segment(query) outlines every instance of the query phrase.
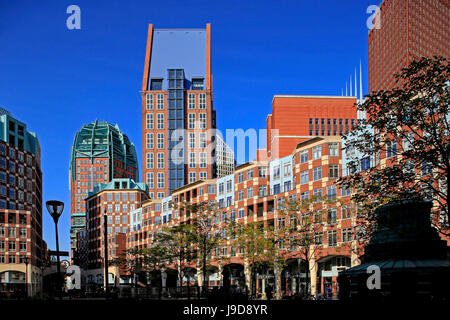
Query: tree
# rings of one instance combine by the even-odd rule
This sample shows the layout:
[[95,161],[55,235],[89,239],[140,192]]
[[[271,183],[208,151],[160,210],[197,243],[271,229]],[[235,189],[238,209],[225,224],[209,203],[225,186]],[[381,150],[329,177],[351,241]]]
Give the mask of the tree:
[[[288,201],[288,206],[278,211],[279,220],[283,219],[284,222],[278,227],[278,238],[285,243],[289,244],[291,252],[294,251],[299,253],[298,258],[306,262],[304,269],[306,275],[307,291],[303,293],[310,296],[310,288],[309,284],[310,274],[310,261],[320,252],[322,243],[316,242],[315,235],[317,231],[321,233],[325,223],[332,224],[336,224],[336,217],[330,214],[330,209],[329,205],[336,199],[328,199],[321,196],[315,196],[310,199],[301,199]],[[282,253],[285,257],[291,253],[287,249]],[[298,292],[300,292],[300,279],[298,279]]]
[[185,209],[188,217],[188,222],[191,226],[188,235],[190,240],[197,250],[197,257],[201,266],[203,277],[203,282],[204,292],[206,292],[207,282],[206,283],[207,275],[207,266],[210,259],[211,253],[214,248],[221,244],[222,240],[214,231],[220,231],[220,229],[213,225],[212,218],[216,212],[217,213],[216,209],[205,202],[198,203],[184,203],[181,207]]
[[263,222],[251,222],[243,225],[232,221],[227,227],[230,235],[230,244],[238,249],[242,257],[249,267],[250,277],[249,289],[254,293],[253,288],[255,288],[256,278],[256,272],[264,265],[271,264],[271,259],[268,255],[266,250],[269,246],[269,242]]
[[[391,90],[373,92],[367,96],[365,102],[356,106],[359,110],[367,113],[367,121],[360,121],[355,129],[348,135],[344,137],[346,155],[349,160],[348,168],[349,174],[338,181],[342,188],[353,189],[352,201],[357,203],[369,226],[375,226],[374,208],[394,200],[417,199],[433,200],[433,223],[440,232],[448,235],[449,207],[448,203],[450,168],[449,156],[450,152],[450,119],[449,114],[450,92],[449,86],[450,68],[447,58],[435,57],[433,59],[425,58],[412,62],[396,76],[397,86]],[[371,232],[373,228],[366,231]],[[367,165],[371,161],[371,166]]]
[[168,228],[164,228],[162,232],[158,234],[157,241],[162,245],[167,248],[168,253],[173,261],[177,264],[178,277],[179,285],[182,286],[183,282],[182,270],[188,265],[197,257],[195,248],[192,243],[191,235],[193,227],[189,224],[178,224]]

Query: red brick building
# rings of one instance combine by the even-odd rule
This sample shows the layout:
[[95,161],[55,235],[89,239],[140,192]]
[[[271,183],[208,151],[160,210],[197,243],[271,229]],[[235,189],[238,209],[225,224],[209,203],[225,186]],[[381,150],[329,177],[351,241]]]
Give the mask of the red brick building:
[[266,151],[259,149],[257,156],[257,160],[263,160],[266,153],[268,160],[278,159],[290,154],[298,143],[312,138],[316,136],[340,136],[347,133],[356,125],[357,117],[357,110],[355,105],[357,101],[356,97],[338,96],[305,96],[283,95],[275,95],[272,101],[272,113],[267,116],[267,147]]
[[438,56],[450,57],[450,0],[404,0],[400,1],[390,0],[384,0],[380,7],[380,28],[375,27],[370,31],[368,36],[369,92],[380,90],[388,90],[393,88],[395,84],[394,74],[398,73],[412,61],[423,56],[429,57]]

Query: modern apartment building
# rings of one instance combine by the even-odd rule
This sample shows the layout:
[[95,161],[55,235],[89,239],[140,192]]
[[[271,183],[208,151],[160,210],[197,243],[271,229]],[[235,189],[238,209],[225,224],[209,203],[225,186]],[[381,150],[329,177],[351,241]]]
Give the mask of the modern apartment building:
[[394,75],[398,73],[412,61],[423,56],[429,57],[438,56],[450,57],[450,2],[446,0],[384,0],[380,7],[379,24],[375,23],[374,27],[368,34],[369,92],[392,89],[395,85]]
[[97,185],[106,184],[115,178],[128,178],[138,181],[139,177],[137,156],[134,144],[129,139],[118,127],[105,122],[96,121],[83,126],[77,133],[75,137],[71,152],[71,157],[69,173],[69,184],[71,195],[71,247],[72,257],[77,246],[76,241],[76,233],[85,229],[86,225],[86,210],[85,199],[94,189]]
[[216,117],[216,113],[213,107],[213,95],[211,65],[211,29],[208,23],[205,29],[155,29],[150,23],[148,33],[142,89],[142,146],[143,180],[148,184],[151,198],[161,199],[167,197],[176,189],[181,187],[190,181],[210,179],[217,176],[217,165],[214,161]]
[[[318,222],[315,231],[314,254],[308,265],[311,271],[310,284],[313,293],[337,292],[336,278],[339,271],[359,263],[356,253],[357,243],[354,232],[356,215],[356,208],[348,202],[350,194],[347,190],[340,190],[335,181],[342,173],[341,137],[335,136],[312,138],[298,143],[289,155],[271,162],[250,162],[238,166],[234,173],[221,178],[199,181],[189,184],[175,190],[170,198],[162,200],[156,199],[143,203],[137,223],[138,227],[132,228],[127,240],[127,248],[145,248],[152,245],[157,234],[165,227],[188,222],[193,214],[182,208],[183,202],[194,203],[206,202],[216,207],[211,213],[211,221],[214,226],[214,234],[222,235],[224,222],[234,221],[241,225],[255,221],[262,222],[265,226],[294,225],[300,224],[302,220],[301,213],[288,222],[280,213],[291,200],[310,199],[314,196],[323,196],[330,200],[329,204],[320,203],[327,208],[313,218]],[[227,242],[213,251],[211,255],[211,264],[217,268],[209,277],[209,285],[220,285],[224,268],[229,268],[232,283],[237,284],[248,283],[249,265],[238,248]],[[282,273],[283,288],[296,292],[299,279],[302,289],[307,285],[304,273],[299,274],[298,264],[303,258],[296,246],[286,244],[287,264]],[[256,288],[262,293],[266,285],[274,285],[273,274],[268,270],[269,276],[262,275],[258,277]],[[202,283],[202,274],[195,262],[190,267],[197,280],[198,285]],[[176,266],[165,271],[168,275],[167,283],[174,283],[176,279],[170,279],[170,275],[175,274]],[[175,204],[175,209],[164,205],[164,201]]]
[[[40,269],[44,255],[43,249],[45,245],[42,236],[42,187],[41,154],[39,141],[35,133],[28,131],[26,124],[14,118],[12,114],[0,107],[0,295],[8,295],[13,292],[26,292],[25,282],[30,296],[40,290],[41,283],[40,278],[41,273]],[[27,258],[29,263],[24,264]]]
[[[112,179],[110,183],[97,185],[85,200],[87,204],[87,224],[86,229],[87,257],[85,273],[87,283],[94,283],[103,284],[104,264],[104,216],[107,215],[108,253],[109,260],[122,256],[121,255],[126,249],[126,236],[130,231],[130,213],[141,207],[142,203],[149,200],[147,187],[145,183],[137,183],[127,177],[126,179]],[[118,275],[111,272],[115,275],[119,279]]]

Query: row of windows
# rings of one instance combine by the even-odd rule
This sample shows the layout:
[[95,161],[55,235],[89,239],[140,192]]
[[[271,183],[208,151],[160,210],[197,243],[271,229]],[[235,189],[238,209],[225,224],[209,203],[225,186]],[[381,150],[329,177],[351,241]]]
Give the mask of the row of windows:
[[[327,120],[327,124],[325,127],[325,119],[323,118],[320,119],[320,127],[319,124],[319,118],[309,118],[309,135],[311,136],[315,135],[316,136],[325,136],[326,131],[328,136],[334,135],[336,137],[338,128],[337,125],[338,120],[339,120],[339,135],[343,136],[344,130],[343,124],[345,120],[345,134],[349,134],[350,128],[349,126],[351,122],[351,129],[353,130],[355,127],[355,119],[337,119],[336,118],[332,119],[328,118]],[[331,124],[331,120],[333,120],[333,127]],[[330,133],[333,132],[333,134]]]
[[[27,242],[23,242],[21,241],[19,242],[19,246],[17,246],[17,242],[15,240],[11,241],[8,241],[0,240],[0,252],[2,252],[6,251],[15,252],[18,248],[20,252],[26,252],[27,250]],[[7,247],[6,245],[7,242]]]
[[[16,257],[18,256],[14,255],[7,255],[8,259],[6,259],[4,255],[0,255],[0,264],[7,264],[5,263],[11,264],[15,264],[19,263],[20,264],[24,264],[25,262],[25,255],[20,255],[18,260]],[[20,273],[20,277],[19,275],[16,280],[25,280],[25,275],[24,273]],[[1,274],[4,275],[5,273]]]
[[[9,148],[9,158],[12,159],[16,159],[16,155],[17,155],[17,159],[22,162],[25,162],[25,155],[23,152],[19,151],[16,152],[16,150],[12,148]],[[6,145],[2,143],[0,143],[0,155],[4,155],[6,156],[8,154]],[[27,165],[32,166],[33,162],[32,156],[31,155],[27,155],[26,160]]]
[[[0,237],[6,238],[6,237],[10,238],[14,238],[17,237],[17,230],[18,228],[19,232],[18,234],[20,238],[26,238],[27,236],[27,230],[26,228],[22,228],[10,227],[6,228],[2,226],[0,226]],[[25,222],[22,224],[26,224],[26,220]],[[7,234],[6,232],[7,230]]]

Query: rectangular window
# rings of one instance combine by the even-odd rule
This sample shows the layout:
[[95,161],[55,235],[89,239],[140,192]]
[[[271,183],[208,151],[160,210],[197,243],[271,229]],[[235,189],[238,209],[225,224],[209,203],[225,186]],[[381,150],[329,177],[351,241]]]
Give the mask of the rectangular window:
[[154,147],[154,134],[152,133],[147,133],[147,139],[146,143],[147,145],[147,149],[153,149]]
[[339,143],[328,143],[328,150],[329,156],[339,156]]
[[253,179],[253,169],[249,169],[248,171],[247,169],[247,180],[249,180]]
[[199,121],[200,129],[206,129],[207,125],[206,117],[206,113],[200,113],[199,116]]
[[146,94],[146,109],[149,110],[153,110],[153,94]]
[[157,136],[157,148],[160,149],[164,149],[164,133],[158,133]]
[[300,172],[300,179],[301,184],[307,184],[309,181],[309,171],[307,170]]
[[206,93],[200,93],[199,96],[199,109],[206,109]]
[[203,132],[199,134],[199,138],[200,148],[206,148],[207,144],[206,139],[207,141],[206,137],[206,133],[204,132]]
[[157,156],[157,168],[159,169],[163,169],[164,167],[164,153],[158,153]]
[[313,156],[313,160],[320,159],[322,156],[322,146],[320,145],[318,146],[316,146],[312,148]]
[[338,178],[339,176],[339,165],[329,165],[329,178]]
[[196,166],[196,154],[194,152],[190,152],[192,153],[189,153],[189,167],[191,168],[195,168]]
[[346,228],[342,229],[342,241],[345,242],[351,242],[353,237],[353,235],[352,228]]
[[336,200],[336,185],[331,185],[333,186],[328,186],[327,189],[327,194],[328,200]]
[[149,129],[154,129],[154,114],[150,113],[149,112],[146,116],[146,128]]
[[195,134],[194,132],[190,132],[189,135],[189,148],[191,149],[195,149],[195,145],[196,143],[195,138]]
[[303,150],[305,151],[301,151],[300,156],[300,163],[307,163],[308,161],[308,150]]
[[158,94],[157,97],[157,109],[159,110],[163,110],[164,108],[164,94]]
[[328,244],[329,247],[333,247],[337,246],[337,232],[336,230],[332,230],[327,232]]
[[154,169],[154,154],[152,153],[147,153],[146,162],[147,160],[146,167],[148,169]]
[[321,167],[317,167],[313,169],[313,179],[314,181],[321,180],[322,178],[322,167],[320,166]]
[[192,183],[196,181],[196,173],[194,172],[190,172],[189,175],[189,183]]
[[207,158],[206,153],[202,152],[198,155],[200,155],[200,168],[206,168],[207,166]]
[[195,93],[189,93],[188,98],[188,108],[191,109],[195,109],[196,105],[195,106],[196,102],[196,97]]
[[195,113],[189,113],[188,116],[188,128],[191,129],[195,129]]
[[158,172],[157,176],[158,182],[157,180],[158,188],[162,189],[163,187],[164,189],[165,184],[164,177],[164,173],[162,172]]
[[158,113],[157,116],[157,129],[164,129],[164,114]]

